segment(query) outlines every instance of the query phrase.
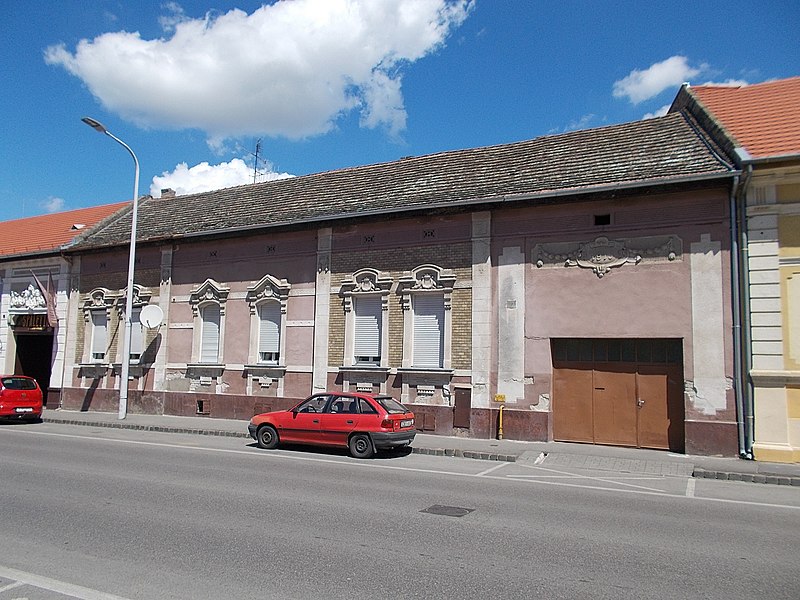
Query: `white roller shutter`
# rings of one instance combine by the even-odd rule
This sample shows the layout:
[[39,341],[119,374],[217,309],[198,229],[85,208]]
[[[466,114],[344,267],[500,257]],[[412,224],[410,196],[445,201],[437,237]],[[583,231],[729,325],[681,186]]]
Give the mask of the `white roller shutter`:
[[381,353],[381,320],[382,316],[380,296],[364,296],[354,299],[355,315],[354,354],[357,360],[361,357],[379,358]]
[[219,359],[220,310],[219,305],[208,305],[202,309],[201,342],[200,363],[217,363]]
[[413,366],[420,367],[440,368],[443,363],[444,317],[444,299],[442,295],[436,294],[414,294],[412,301],[412,305],[414,313],[413,326]]
[[280,350],[280,321],[281,317],[280,306],[279,302],[268,302],[259,306],[259,357],[266,353],[277,356]]
[[105,310],[95,310],[91,312],[92,324],[92,330],[91,351],[93,360],[101,360],[105,358],[107,347],[107,316]]
[[141,307],[133,308],[131,316],[131,336],[130,355],[136,358],[140,357],[143,351],[144,341],[143,329],[140,317],[141,313]]

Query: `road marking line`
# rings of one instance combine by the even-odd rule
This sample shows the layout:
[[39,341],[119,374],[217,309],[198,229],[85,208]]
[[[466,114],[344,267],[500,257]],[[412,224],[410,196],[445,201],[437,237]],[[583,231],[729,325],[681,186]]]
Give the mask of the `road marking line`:
[[3,587],[0,587],[0,593],[19,587],[26,585],[28,585],[27,583],[19,581],[14,582]]
[[696,480],[692,477],[690,477],[687,482],[686,497],[695,497],[695,488]]
[[[412,467],[404,467],[351,460],[335,460],[293,455],[288,451],[274,450],[267,452],[262,451],[221,449],[198,446],[187,446],[172,444],[76,435],[24,430],[16,430],[0,428],[0,432],[70,438],[106,442],[149,446],[232,454],[239,454],[264,460],[273,459],[281,459],[332,464],[355,467],[414,472],[436,475],[449,475],[468,478],[477,478],[476,474]],[[507,482],[511,481],[526,484],[534,484],[618,493],[681,499],[687,499],[686,495],[665,492],[660,490],[645,488],[641,486],[630,486],[638,489],[624,489],[590,485],[575,484],[537,479],[514,479],[503,476],[488,475],[480,478]],[[691,497],[693,501],[713,502],[748,506],[800,510],[800,506],[702,497]],[[581,476],[587,479],[609,483],[603,479]],[[518,462],[514,465],[525,466],[529,468],[543,468],[524,465]]]
[[502,468],[508,464],[510,464],[506,462],[502,462],[498,464],[481,472],[476,474],[475,476],[478,477],[484,476],[501,468]]
[[34,574],[5,567],[0,565],[0,577],[15,580],[20,583],[30,585],[53,592],[69,596],[83,600],[129,600],[126,598],[103,592]]
[[655,492],[662,492],[664,491],[657,488],[653,488],[631,484],[620,481],[613,477],[595,477],[579,474],[575,474],[545,467],[527,465],[520,463],[520,466],[531,469],[546,471],[562,475],[570,475],[577,479],[584,479],[598,481],[605,483],[618,483],[619,485],[631,487],[631,488],[645,490]]

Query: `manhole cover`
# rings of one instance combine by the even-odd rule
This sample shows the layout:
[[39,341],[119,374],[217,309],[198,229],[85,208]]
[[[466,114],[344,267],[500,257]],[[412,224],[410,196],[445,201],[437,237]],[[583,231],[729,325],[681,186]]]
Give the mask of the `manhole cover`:
[[476,509],[441,505],[434,505],[421,511],[420,512],[453,517],[462,517],[474,511]]

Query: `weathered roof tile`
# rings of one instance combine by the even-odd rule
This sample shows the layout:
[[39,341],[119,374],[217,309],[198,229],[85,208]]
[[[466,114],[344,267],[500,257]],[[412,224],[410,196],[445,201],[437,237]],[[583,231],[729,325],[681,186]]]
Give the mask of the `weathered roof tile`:
[[[140,204],[137,228],[139,240],[157,240],[216,233],[226,230],[254,229],[410,210],[499,201],[525,196],[542,196],[578,193],[600,187],[651,185],[676,179],[723,176],[731,171],[729,160],[715,153],[689,116],[679,112],[659,118],[550,136],[515,143],[446,152],[357,167],[165,199],[144,199]],[[74,246],[78,249],[125,244],[130,236],[130,211],[126,211]]]

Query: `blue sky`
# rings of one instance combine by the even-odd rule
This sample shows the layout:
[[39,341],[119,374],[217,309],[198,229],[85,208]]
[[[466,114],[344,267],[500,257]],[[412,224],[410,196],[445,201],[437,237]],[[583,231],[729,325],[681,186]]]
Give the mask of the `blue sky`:
[[12,1],[5,2],[0,27],[3,84],[0,93],[0,221],[127,200],[133,193],[133,161],[121,146],[83,124],[80,117],[92,116],[132,147],[141,164],[140,195],[170,187],[184,193],[252,182],[255,145],[261,139],[259,180],[324,171],[461,148],[476,147],[641,119],[666,109],[682,83],[753,83],[800,75],[800,3],[794,1],[604,2],[509,0],[281,0],[273,2],[202,0],[167,2],[104,0]]

